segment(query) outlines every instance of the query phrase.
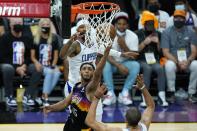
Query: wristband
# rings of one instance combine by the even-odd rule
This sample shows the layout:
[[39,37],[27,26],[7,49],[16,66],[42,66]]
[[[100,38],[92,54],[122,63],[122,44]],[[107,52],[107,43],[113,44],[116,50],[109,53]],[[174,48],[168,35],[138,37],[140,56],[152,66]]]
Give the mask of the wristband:
[[142,90],[145,88],[145,84],[139,89]]

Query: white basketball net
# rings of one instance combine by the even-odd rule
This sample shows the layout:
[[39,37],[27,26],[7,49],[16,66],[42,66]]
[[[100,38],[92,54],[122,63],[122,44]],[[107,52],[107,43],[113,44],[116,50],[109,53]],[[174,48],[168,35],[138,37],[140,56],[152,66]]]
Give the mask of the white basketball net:
[[[86,14],[84,18],[83,19],[88,21],[89,23],[87,27],[86,25],[86,35],[84,44],[89,47],[96,44],[97,49],[98,49],[102,46],[106,47],[110,44],[112,44],[112,40],[113,41],[110,36],[110,27],[114,17],[116,14],[116,13],[120,11],[118,8],[117,10],[113,10],[109,12],[105,11],[103,13],[99,14]],[[104,4],[101,4],[98,9],[98,5],[96,8],[93,4],[91,7],[89,7],[90,10],[106,10],[106,7]],[[107,9],[111,9],[115,8],[111,5],[109,6],[107,6]]]

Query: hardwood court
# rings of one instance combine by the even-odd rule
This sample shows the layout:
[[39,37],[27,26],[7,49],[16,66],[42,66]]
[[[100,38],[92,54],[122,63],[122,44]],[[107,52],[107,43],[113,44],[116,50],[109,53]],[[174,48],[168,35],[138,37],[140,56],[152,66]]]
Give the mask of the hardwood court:
[[[0,131],[62,131],[63,129],[64,124],[0,124]],[[149,131],[197,131],[197,123],[152,123],[150,127]],[[116,126],[124,127],[126,125],[123,123],[118,124],[114,123],[113,124],[109,124],[109,125]]]

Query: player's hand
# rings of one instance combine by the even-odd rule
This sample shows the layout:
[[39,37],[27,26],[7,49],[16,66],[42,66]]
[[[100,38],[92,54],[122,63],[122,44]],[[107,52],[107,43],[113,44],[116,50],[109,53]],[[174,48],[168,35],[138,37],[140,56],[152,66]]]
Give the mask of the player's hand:
[[137,83],[136,88],[139,89],[143,87],[144,86],[144,82],[143,75],[141,74],[137,76],[136,81]]
[[119,72],[123,75],[128,75],[129,72],[127,68],[121,64],[119,64],[118,67],[117,67]]
[[106,85],[105,84],[101,84],[103,85],[98,86],[96,91],[94,95],[97,99],[98,99],[102,98],[107,91]]
[[45,106],[39,107],[44,111],[42,112],[46,115],[50,112],[52,112],[52,108],[50,104],[49,106]]
[[73,43],[77,38],[78,36],[79,38],[80,33],[78,32],[74,34],[70,37],[70,39]]
[[122,52],[121,55],[122,57],[131,58],[129,59],[134,59],[138,57],[139,55],[139,53],[135,52]]

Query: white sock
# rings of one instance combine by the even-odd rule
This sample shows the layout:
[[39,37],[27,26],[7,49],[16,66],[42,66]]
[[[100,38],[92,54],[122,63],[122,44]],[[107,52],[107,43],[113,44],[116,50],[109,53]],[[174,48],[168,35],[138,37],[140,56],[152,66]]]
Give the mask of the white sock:
[[166,102],[166,100],[165,91],[159,91],[158,95],[162,101],[162,102]]

